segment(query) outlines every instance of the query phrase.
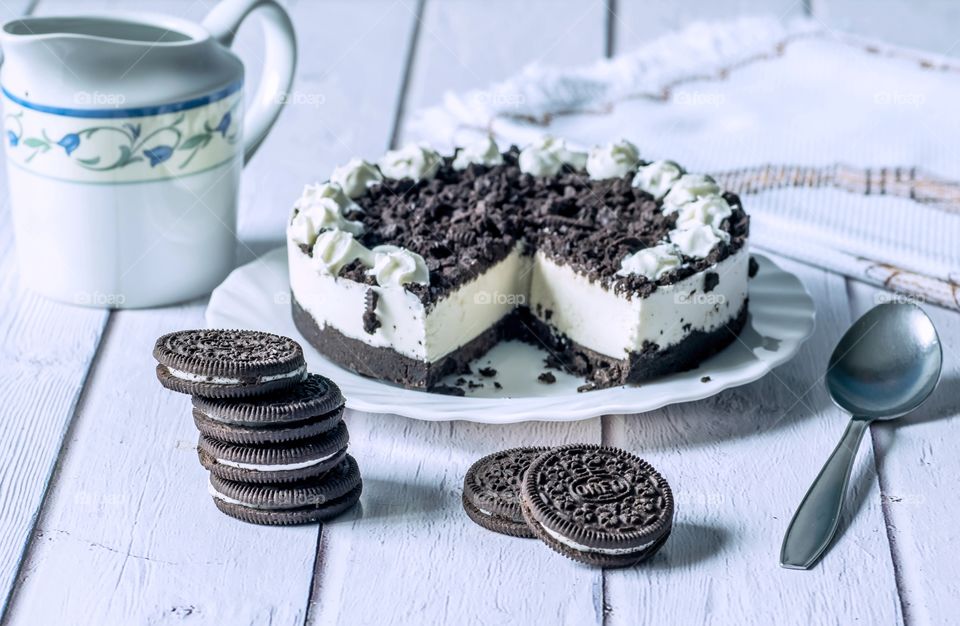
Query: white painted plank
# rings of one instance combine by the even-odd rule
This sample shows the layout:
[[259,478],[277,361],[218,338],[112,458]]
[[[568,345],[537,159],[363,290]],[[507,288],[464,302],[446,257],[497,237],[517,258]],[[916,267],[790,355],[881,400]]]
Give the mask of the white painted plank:
[[[6,191],[6,167],[0,150],[0,187],[3,191],[0,207],[0,293],[4,294],[0,312],[0,394],[5,399],[0,406],[0,565],[0,613],[5,605],[58,455],[64,435],[72,418],[90,364],[94,357],[107,315],[100,311],[82,309],[48,301],[28,291],[20,279],[15,254],[11,209]],[[22,16],[31,3],[27,0],[11,0],[0,4],[0,22]]]
[[189,618],[193,623],[216,624],[262,623],[299,624],[303,621],[317,531],[315,527],[276,529],[243,524],[219,514],[206,491],[206,473],[198,462],[195,447],[197,436],[190,415],[189,398],[162,390],[155,378],[151,348],[156,336],[172,329],[203,326],[202,305],[190,305],[115,315],[63,457],[61,469],[44,510],[24,572],[8,613],[12,624],[83,622],[110,624],[158,623],[164,619]]
[[461,422],[441,423],[421,422],[393,416],[352,413],[349,420],[352,453],[356,456],[364,477],[363,509],[352,516],[323,526],[324,561],[311,614],[316,624],[579,624],[600,623],[601,571],[580,567],[533,540],[496,535],[473,524],[465,515],[460,502],[464,472],[475,460],[497,450],[524,445],[545,445],[584,441],[599,443],[599,419],[569,424],[542,423],[493,426]]
[[73,416],[88,369],[95,355],[107,313],[51,302],[27,291],[21,282],[15,264],[9,209],[5,208],[0,213],[0,288],[4,301],[0,314],[0,398],[0,496],[0,607],[5,603],[56,461],[63,438]]
[[[876,423],[871,427],[873,445],[878,464],[883,501],[906,621],[917,624],[945,624],[954,622],[960,610],[960,569],[955,555],[960,554],[960,537],[955,529],[955,522],[960,516],[960,504],[956,496],[956,478],[960,473],[960,462],[956,453],[957,432],[960,417],[960,314],[935,306],[921,304],[935,324],[943,345],[944,367],[940,385],[927,403],[915,412],[892,422]],[[852,314],[855,319],[877,304],[897,299],[895,294],[859,282],[849,281]]]
[[[819,381],[810,395],[812,411],[799,404],[782,421],[792,426],[784,430],[771,426],[769,412],[794,395],[770,375],[765,380],[703,404],[666,409],[665,414],[683,422],[671,436],[638,420],[623,432],[622,422],[611,428],[624,440],[680,463],[679,478],[691,485],[690,520],[705,526],[716,526],[727,537],[701,559],[724,571],[710,580],[710,574],[682,562],[699,553],[697,532],[682,534],[675,558],[667,551],[665,564],[684,563],[675,582],[677,596],[701,598],[699,602],[686,603],[682,618],[721,621],[719,616],[734,613],[775,616],[778,622],[849,621],[938,623],[957,608],[946,600],[957,597],[957,585],[929,585],[931,580],[954,580],[956,570],[944,561],[943,577],[924,576],[921,545],[941,547],[912,533],[894,534],[892,544],[885,540],[879,487],[887,481],[881,445],[876,459],[865,444],[856,469],[867,478],[856,486],[864,500],[845,536],[820,567],[806,575],[780,570],[776,564],[782,533],[794,508],[843,429],[843,416],[831,406]],[[919,11],[910,3],[892,2],[864,11],[864,4],[845,0],[814,0],[814,17],[825,25],[942,52],[958,41],[943,17],[953,9],[924,2]],[[813,292],[822,296],[826,285],[829,300],[818,301],[819,329],[799,359],[775,372],[792,390],[815,379],[836,340],[851,320],[843,314],[843,281],[791,262],[788,267],[797,268]],[[737,0],[706,5],[617,3],[616,49],[623,52],[665,30],[696,19],[721,19],[753,10]],[[743,421],[743,412],[749,417],[736,431],[751,435],[743,444],[712,443],[691,453],[682,444],[684,438],[725,438],[727,420]],[[634,598],[631,608],[648,604],[648,596],[613,576],[609,585],[611,599]],[[900,580],[904,599],[900,608],[889,567],[904,569],[904,562],[913,563],[912,586]],[[787,17],[802,15],[802,3],[784,2],[763,9]],[[924,506],[897,508],[935,525]],[[913,610],[915,594],[921,603],[938,606],[931,622],[928,613]],[[715,475],[722,489],[702,490],[703,475]],[[737,486],[736,476],[755,476],[759,479]],[[757,519],[736,521],[741,509]],[[746,576],[752,581],[749,585],[727,583]],[[713,456],[708,469],[704,467],[703,451]],[[874,428],[874,440],[879,439],[887,427]],[[750,398],[763,398],[758,413]],[[629,610],[610,622],[628,620]],[[758,458],[751,448],[770,450]],[[950,519],[957,511],[945,511],[942,519]],[[920,436],[914,442],[918,449],[926,440]],[[889,516],[892,505],[883,494]],[[880,464],[879,484],[873,477]],[[825,303],[830,305],[829,317],[824,315]],[[656,616],[657,609],[639,614]],[[757,485],[768,491],[758,496]],[[658,580],[653,593],[662,591]],[[787,467],[788,478],[778,470]],[[662,443],[642,445],[652,439]],[[798,612],[804,602],[810,608]],[[842,588],[835,584],[842,575]]]
[[680,2],[639,2],[628,0],[617,0],[614,4],[611,18],[614,32],[614,54],[627,52],[672,30],[678,30],[694,22],[704,21],[729,20],[741,16],[767,14],[786,19],[804,15],[804,2],[796,0],[769,0],[761,5],[752,0],[699,0]]
[[[510,0],[487,0],[482,2],[468,1],[452,2],[428,1],[421,27],[405,111],[412,113],[421,108],[439,103],[445,91],[461,92],[483,87],[514,75],[530,62],[560,65],[583,64],[603,56],[605,47],[604,32],[605,8],[602,0],[528,0],[520,3]],[[413,0],[401,0],[412,8]]]
[[[317,546],[318,527],[264,528],[243,524],[218,513],[206,492],[206,476],[195,456],[196,435],[189,412],[189,399],[164,391],[155,380],[151,350],[154,339],[166,331],[203,325],[204,301],[178,307],[116,313],[51,492],[9,612],[10,623],[146,623],[181,620],[199,624],[252,623],[301,624],[305,617]],[[340,0],[322,3],[299,3],[290,7],[300,30],[300,89],[321,91],[330,105],[326,110],[305,102],[289,106],[246,174],[241,205],[243,248],[248,255],[260,242],[279,239],[287,210],[303,183],[323,176],[338,163],[358,153],[385,149],[401,76],[402,57],[412,25],[410,16],[395,1],[371,0],[361,3]],[[187,2],[138,3],[143,7],[200,18],[213,3]],[[241,34],[237,45],[245,54],[256,37],[256,31]],[[67,2],[43,10],[69,10]]]
[[817,568],[807,572],[782,569],[777,565],[783,533],[799,502],[843,431],[847,417],[830,403],[822,381],[825,363],[834,345],[850,323],[843,277],[777,258],[777,263],[800,276],[817,303],[817,330],[795,359],[754,384],[727,391],[702,402],[674,406],[642,416],[611,419],[607,442],[633,450],[662,470],[675,489],[677,510],[673,535],[659,555],[644,567],[605,574],[609,624],[664,623],[727,623],[731,621],[786,624],[837,623],[891,624],[902,621],[871,448],[864,445],[852,476],[852,489],[845,508],[840,537]]
[[[351,447],[364,475],[363,511],[323,526],[323,562],[319,572],[309,620],[318,624],[474,624],[487,623],[576,624],[601,623],[602,574],[598,571],[577,566],[534,541],[499,536],[477,527],[465,515],[460,502],[463,475],[472,462],[489,453],[509,447],[600,440],[600,420],[571,424],[530,423],[498,427],[461,422],[426,423],[391,416],[354,413],[350,414]],[[497,3],[428,2],[420,30],[406,110],[410,112],[437,100],[445,90],[478,87],[516,72],[524,63],[540,59],[550,63],[571,62],[600,56],[603,48],[600,7],[569,2]]]
[[[393,125],[408,40],[413,30],[414,16],[406,7],[413,0],[337,0],[329,2],[306,0],[289,6],[300,41],[299,68],[288,102],[266,145],[248,165],[244,175],[244,210],[240,214],[239,234],[246,245],[241,250],[241,260],[247,260],[283,243],[285,223],[292,205],[305,184],[325,180],[336,166],[358,156],[371,160],[379,158],[385,150]],[[248,33],[242,32],[236,45],[245,59],[257,62],[256,29]]]

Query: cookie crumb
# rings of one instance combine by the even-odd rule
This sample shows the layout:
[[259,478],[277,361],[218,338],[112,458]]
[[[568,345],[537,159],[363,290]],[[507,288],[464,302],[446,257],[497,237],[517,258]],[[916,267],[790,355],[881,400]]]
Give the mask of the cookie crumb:
[[712,380],[710,376],[704,376],[699,380],[703,383],[707,383],[711,381]]
[[382,325],[375,311],[379,300],[379,293],[372,289],[368,289],[365,295],[365,309],[362,318],[364,331],[368,334],[372,334]]
[[543,359],[543,363],[546,368],[550,369],[563,370],[564,365],[561,359],[557,356],[551,353]]
[[556,377],[552,372],[546,371],[538,375],[538,380],[542,383],[548,384],[552,384],[556,382]]
[[757,273],[759,269],[759,265],[755,258],[751,255],[749,259],[748,268],[748,277],[753,278]]
[[493,384],[495,388],[499,390],[502,389],[502,385],[498,382],[496,381],[495,380]]
[[488,378],[495,377],[497,374],[497,370],[491,367],[479,368],[478,373],[481,375]]
[[715,287],[719,284],[719,274],[715,272],[707,272],[704,277],[704,287],[703,289],[704,293],[708,293],[712,292]]
[[465,391],[458,387],[447,385],[439,385],[432,388],[431,391],[437,393],[445,395],[456,396],[465,396]]

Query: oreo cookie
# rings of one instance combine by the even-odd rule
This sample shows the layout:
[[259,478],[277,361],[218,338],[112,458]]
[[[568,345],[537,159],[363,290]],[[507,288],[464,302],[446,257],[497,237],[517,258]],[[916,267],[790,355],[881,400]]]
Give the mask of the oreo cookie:
[[194,396],[193,401],[193,415],[196,426],[201,433],[221,442],[237,444],[258,444],[279,443],[313,437],[337,427],[343,415],[344,399],[338,386],[330,380],[317,374],[309,374],[303,381],[292,387],[263,396],[235,399],[217,399]]
[[264,332],[243,330],[207,330],[182,331],[166,334],[157,340],[152,354],[158,362],[157,376],[163,386],[177,392],[213,398],[237,398],[269,393],[295,385],[307,377],[306,365],[301,347],[292,339]]
[[533,533],[556,552],[580,562],[600,567],[626,567],[648,559],[660,549],[671,533],[674,508],[672,491],[663,477],[645,461],[623,450],[586,444],[574,444],[556,448],[536,458],[527,470],[521,489],[521,509],[525,520]]
[[551,449],[546,447],[526,447],[511,449],[495,453],[482,458],[473,464],[468,470],[464,479],[462,502],[465,511],[470,519],[482,527],[495,532],[517,537],[534,537],[533,533],[527,525],[523,517],[520,506],[520,489],[525,472],[532,461]]
[[286,525],[310,523],[329,519],[342,513],[357,503],[362,491],[362,479],[356,462],[351,455],[346,455],[335,468],[323,477],[285,484],[249,484],[227,480],[211,474],[208,489],[216,505],[223,513],[246,522],[267,525]]
[[201,434],[198,443],[198,453],[202,466],[219,478],[233,481],[251,483],[278,483],[298,481],[321,476],[337,465],[344,458],[349,439],[346,425],[341,421],[334,429],[311,438],[283,444],[241,445],[223,442]]

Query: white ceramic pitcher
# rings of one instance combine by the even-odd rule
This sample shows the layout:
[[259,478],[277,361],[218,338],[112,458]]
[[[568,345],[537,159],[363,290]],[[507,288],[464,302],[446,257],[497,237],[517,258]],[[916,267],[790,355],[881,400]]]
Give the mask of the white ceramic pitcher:
[[[288,15],[272,0],[224,0],[199,25],[173,17],[115,12],[67,17],[31,17],[7,22],[0,33],[4,62],[0,72],[9,188],[21,275],[28,286],[49,297],[76,304],[100,307],[145,307],[182,301],[208,293],[234,267],[236,246],[236,208],[241,169],[265,137],[279,113],[294,72],[296,58],[295,37]],[[259,89],[244,113],[244,67],[228,48],[239,25],[252,11],[263,20],[266,51]]]

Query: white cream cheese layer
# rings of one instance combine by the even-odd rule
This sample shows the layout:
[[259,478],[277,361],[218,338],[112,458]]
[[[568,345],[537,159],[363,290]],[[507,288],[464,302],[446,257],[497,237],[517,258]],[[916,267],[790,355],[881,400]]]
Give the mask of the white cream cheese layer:
[[541,525],[545,532],[560,543],[569,547],[579,552],[584,552],[601,554],[616,555],[629,554],[641,551],[655,544],[656,540],[645,543],[640,545],[627,548],[596,548],[587,546],[573,541]]
[[[313,260],[297,246],[288,244],[288,259],[291,290],[298,303],[316,322],[321,329],[328,325],[344,335],[375,347],[388,347],[403,355],[422,360],[426,353],[425,311],[423,305],[415,295],[402,288],[384,288],[366,285],[332,275],[319,272],[313,267]],[[365,332],[362,318],[365,310],[366,291],[373,289],[379,296],[376,312],[382,324],[372,335]]]
[[340,454],[341,451],[337,451],[331,454],[307,461],[284,464],[261,464],[245,463],[216,458],[216,462],[221,465],[241,469],[265,472],[275,472],[302,469],[315,466]]
[[[620,296],[583,276],[568,266],[555,263],[539,252],[535,255],[529,303],[533,314],[580,345],[605,355],[619,359],[626,358],[626,353],[640,350],[646,340],[655,343],[664,348],[676,344],[694,330],[711,331],[728,322],[736,316],[747,297],[749,252],[744,248],[706,271],[697,273],[672,285],[661,287],[645,298]],[[713,272],[719,275],[719,282],[710,293],[703,293],[705,272]],[[551,314],[548,321],[545,314],[549,310]]]
[[[240,384],[245,381],[239,378],[223,377],[216,376],[212,377],[197,374],[167,367],[168,372],[176,378],[193,382],[198,382],[214,384]],[[261,376],[257,377],[257,383],[264,383],[279,380],[293,378],[303,378],[307,373],[305,365],[291,372],[273,375]]]
[[445,298],[438,301],[428,315],[426,336],[428,361],[433,362],[445,356],[474,339],[520,305],[525,303],[529,292],[530,272],[528,271],[530,258],[522,255],[518,246],[506,257],[477,278],[467,283]]
[[[461,287],[451,295],[438,301],[429,312],[415,295],[402,288],[370,286],[316,271],[309,256],[297,246],[288,245],[288,255],[291,289],[299,304],[322,328],[328,325],[344,335],[376,347],[388,347],[401,354],[421,361],[434,362],[449,354],[478,336],[526,300],[529,289],[528,257],[522,257],[518,248],[479,277]],[[366,292],[371,289],[379,294],[376,313],[382,325],[372,334],[366,333],[363,326]]]
[[[647,340],[665,348],[677,343],[694,330],[712,331],[736,317],[747,297],[749,252],[744,248],[711,268],[668,286],[660,287],[646,298],[620,296],[564,265],[556,264],[539,251],[532,257],[521,255],[519,247],[483,274],[439,301],[428,312],[418,298],[404,289],[370,286],[317,272],[310,259],[298,246],[288,246],[291,288],[298,302],[321,328],[328,325],[347,336],[375,347],[388,347],[401,354],[424,362],[436,362],[477,337],[520,305],[526,305],[546,323],[584,347],[619,360],[630,352],[640,351]],[[362,327],[366,293],[371,288],[380,295],[376,310],[381,326],[371,335]],[[720,281],[708,294],[703,291],[705,272],[716,272]],[[544,315],[548,309],[552,313],[548,321]]]

